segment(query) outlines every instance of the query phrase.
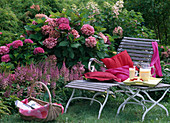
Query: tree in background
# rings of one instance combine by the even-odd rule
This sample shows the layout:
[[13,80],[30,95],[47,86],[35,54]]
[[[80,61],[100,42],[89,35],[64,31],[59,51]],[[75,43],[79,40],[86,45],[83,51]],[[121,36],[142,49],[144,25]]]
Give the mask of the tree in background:
[[166,0],[125,0],[125,6],[128,10],[132,10],[132,9],[137,12],[138,11],[142,13],[145,20],[144,26],[149,27],[149,28],[154,30],[156,34],[158,39],[159,39],[161,44],[165,44],[166,45],[170,44],[168,41],[170,40],[170,34],[169,30],[170,24],[169,22],[170,18],[169,19],[170,15],[169,9],[170,1]]

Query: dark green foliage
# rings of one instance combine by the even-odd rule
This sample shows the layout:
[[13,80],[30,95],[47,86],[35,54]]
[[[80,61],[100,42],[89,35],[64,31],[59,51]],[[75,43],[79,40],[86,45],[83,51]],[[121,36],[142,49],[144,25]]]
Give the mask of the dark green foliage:
[[169,9],[170,1],[168,0],[125,0],[125,7],[129,10],[134,10],[142,13],[145,20],[145,21],[144,25],[149,28],[154,30],[154,31],[156,34],[157,38],[162,42],[159,43],[164,44],[169,44],[170,37],[169,33],[170,33],[169,27],[170,29],[170,20],[169,18],[170,14]]

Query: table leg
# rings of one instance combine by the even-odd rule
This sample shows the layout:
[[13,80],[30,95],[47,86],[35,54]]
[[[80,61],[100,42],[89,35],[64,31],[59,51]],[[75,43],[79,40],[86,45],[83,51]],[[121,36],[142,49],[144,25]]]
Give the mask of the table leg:
[[162,96],[158,101],[153,100],[148,93],[144,90],[141,92],[145,93],[152,103],[155,103],[147,109],[146,110],[143,115],[142,117],[142,121],[144,121],[145,116],[148,112],[149,111],[156,105],[160,106],[162,108],[166,111],[167,116],[169,116],[168,110],[161,104],[158,103],[164,98],[164,97],[168,91],[170,89],[167,89]]
[[121,109],[130,99],[134,99],[135,95],[136,97],[137,95],[140,91],[140,89],[139,89],[135,92],[134,93],[134,94],[128,97],[119,107],[117,111],[117,115],[118,115]]

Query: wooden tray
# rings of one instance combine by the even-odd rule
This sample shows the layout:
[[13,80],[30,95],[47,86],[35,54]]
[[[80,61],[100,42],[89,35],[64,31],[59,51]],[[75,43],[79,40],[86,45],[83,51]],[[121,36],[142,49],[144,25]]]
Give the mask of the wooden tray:
[[[140,81],[140,79],[138,80],[132,81],[131,82],[129,77],[127,80],[123,81],[124,84],[129,85],[137,85],[144,86],[153,87],[160,83],[162,79],[163,78],[155,78],[151,77],[148,81]],[[136,77],[134,78],[138,78],[140,77]]]

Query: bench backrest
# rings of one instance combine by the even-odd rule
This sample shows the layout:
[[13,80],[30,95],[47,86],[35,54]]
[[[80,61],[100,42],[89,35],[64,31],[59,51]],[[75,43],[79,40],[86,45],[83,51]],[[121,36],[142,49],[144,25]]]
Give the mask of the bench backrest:
[[156,42],[154,41],[158,42],[160,40],[150,39],[136,38],[128,37],[124,37],[121,42],[120,44],[117,52],[119,53],[125,50],[127,50],[127,51],[131,58],[133,62],[150,62],[152,57],[153,51],[152,42]]

